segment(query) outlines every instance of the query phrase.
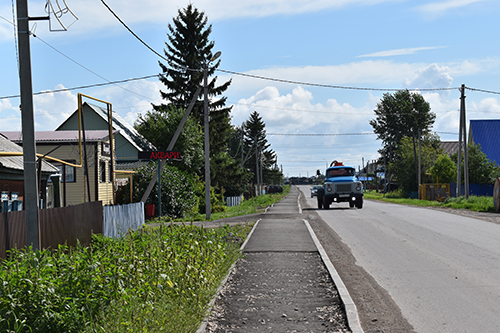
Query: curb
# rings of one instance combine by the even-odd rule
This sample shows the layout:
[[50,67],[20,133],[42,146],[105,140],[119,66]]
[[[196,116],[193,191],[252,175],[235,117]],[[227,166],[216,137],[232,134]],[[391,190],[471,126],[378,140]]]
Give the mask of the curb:
[[[222,289],[225,285],[229,277],[232,273],[234,269],[237,262],[237,260],[230,268],[227,274],[221,282],[214,296],[208,304],[207,313],[205,317],[200,325],[196,331],[196,333],[203,333],[205,332],[209,317],[215,302],[220,293]],[[240,248],[240,251],[243,251],[245,247],[257,226],[262,219],[258,219],[254,225],[243,243]],[[266,211],[267,213],[267,208]]]
[[361,326],[358,313],[357,308],[341,278],[330,260],[326,252],[321,244],[318,239],[314,231],[307,220],[303,219],[303,220],[308,230],[329,273],[338,291],[340,297],[343,303],[346,312],[348,325],[353,333],[364,333],[364,332]]

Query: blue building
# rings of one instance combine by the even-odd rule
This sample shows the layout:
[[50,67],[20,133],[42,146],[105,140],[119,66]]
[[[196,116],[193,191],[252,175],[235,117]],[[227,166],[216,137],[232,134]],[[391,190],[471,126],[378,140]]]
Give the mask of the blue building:
[[470,144],[471,143],[479,144],[481,146],[481,150],[486,154],[487,158],[498,165],[500,165],[500,120],[492,119],[487,119],[485,120],[470,120],[470,124],[468,140]]

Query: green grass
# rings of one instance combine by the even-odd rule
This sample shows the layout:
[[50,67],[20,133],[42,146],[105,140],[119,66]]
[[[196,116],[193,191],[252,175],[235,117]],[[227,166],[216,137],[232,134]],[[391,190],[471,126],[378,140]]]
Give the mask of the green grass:
[[[118,240],[95,234],[90,247],[78,246],[74,248],[63,246],[51,251],[14,250],[9,253],[9,259],[0,261],[0,332],[80,332],[84,333],[109,332],[195,332],[205,315],[209,302],[232,265],[241,255],[239,247],[250,231],[251,224],[213,228],[202,228],[191,225],[163,224],[159,227],[147,227]],[[289,193],[290,187],[286,186],[282,194],[266,195],[243,201],[240,206],[228,208],[226,212],[214,213],[211,219],[217,219],[260,212]]]
[[448,198],[443,202],[423,200],[406,198],[399,192],[388,192],[385,196],[381,193],[371,192],[365,192],[363,196],[367,199],[377,200],[381,201],[407,205],[420,206],[446,207],[454,209],[467,209],[472,211],[485,212],[495,212],[494,207],[493,198],[484,196],[470,196],[468,200],[464,197],[454,198]]
[[53,251],[13,250],[9,259],[0,262],[0,332],[6,332],[174,332],[195,332],[206,312],[208,304],[232,264],[240,257],[239,242],[246,237],[251,225],[206,229],[193,226],[181,226],[169,225],[131,233],[125,238],[118,240],[95,235],[91,246],[71,248],[63,246]]
[[[213,213],[211,215],[211,220],[216,220],[225,218],[245,215],[257,213],[264,211],[266,208],[279,201],[289,193],[290,189],[290,185],[283,186],[283,193],[265,194],[267,195],[258,196],[248,200],[243,200],[239,206],[230,207],[226,207],[226,211]],[[205,221],[205,214],[198,214],[193,216],[188,216],[182,219],[175,219],[174,222],[184,222]],[[165,218],[151,220],[151,223],[153,223],[165,221]]]

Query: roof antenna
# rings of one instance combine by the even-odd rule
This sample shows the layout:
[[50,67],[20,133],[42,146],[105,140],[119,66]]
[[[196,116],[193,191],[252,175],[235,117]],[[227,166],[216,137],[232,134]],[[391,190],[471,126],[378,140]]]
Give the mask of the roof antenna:
[[[65,0],[46,0],[45,10],[49,16],[49,29],[51,32],[58,31],[65,31],[79,19],[69,8]],[[70,16],[71,21],[68,23],[63,22],[63,16],[68,13],[72,16]],[[59,28],[52,28],[52,19],[50,18],[54,18],[58,21]]]

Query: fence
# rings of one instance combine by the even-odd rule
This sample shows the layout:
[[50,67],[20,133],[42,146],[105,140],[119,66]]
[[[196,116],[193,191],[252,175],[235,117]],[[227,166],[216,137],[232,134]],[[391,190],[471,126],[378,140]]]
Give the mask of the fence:
[[243,196],[241,195],[242,196],[225,197],[225,200],[226,206],[231,207],[240,205],[241,201],[243,200]]
[[[482,196],[493,196],[494,184],[469,184],[469,195]],[[456,193],[457,185],[456,183],[452,183],[450,184],[451,190],[451,195],[452,197],[456,197]],[[464,184],[461,184],[461,193],[465,194],[465,188]]]
[[[72,206],[39,210],[39,228],[40,248],[57,248],[59,244],[66,244],[73,247],[79,242],[84,245],[90,245],[92,234],[103,234],[109,237],[119,237],[130,229],[135,230],[141,227],[144,222],[144,207],[143,203],[132,204],[120,206],[111,206],[103,207],[102,202],[98,201]],[[25,211],[15,211],[11,212],[0,213],[0,258],[6,258],[6,251],[15,247],[22,248],[27,245],[26,232]]]
[[108,206],[103,207],[103,232],[104,236],[115,238],[123,237],[129,230],[136,230],[142,227],[145,222],[144,209],[144,202],[129,204],[128,205]]
[[[102,233],[103,221],[103,208],[101,202],[91,202],[73,206],[49,209],[40,209],[38,212],[40,248],[57,248],[59,244],[66,244],[70,246],[75,246],[78,241],[82,244],[86,245],[90,244],[92,233]],[[5,258],[7,250],[15,247],[20,248],[27,246],[26,232],[25,211],[15,211],[0,214],[0,258]]]
[[440,183],[442,184],[420,184],[420,200],[439,201],[443,201],[450,196],[450,184]]

